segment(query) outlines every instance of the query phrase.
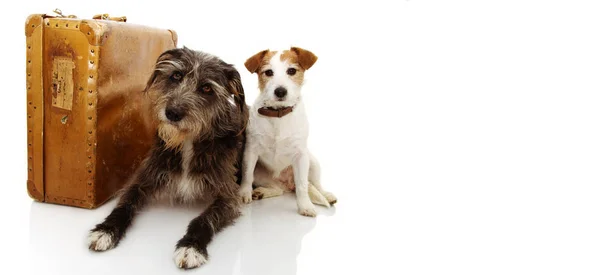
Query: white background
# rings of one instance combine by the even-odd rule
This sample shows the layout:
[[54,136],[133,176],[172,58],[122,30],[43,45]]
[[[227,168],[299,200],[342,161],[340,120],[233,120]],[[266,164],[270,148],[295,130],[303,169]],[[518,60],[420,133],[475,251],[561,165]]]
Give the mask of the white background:
[[0,194],[0,270],[1,274],[156,274],[179,273],[171,259],[173,246],[197,211],[157,206],[141,216],[118,249],[100,255],[88,252],[84,243],[87,230],[109,213],[114,202],[94,211],[31,202],[26,192],[25,18],[32,13],[50,13],[56,7],[85,19],[99,13],[128,16],[129,22],[177,30],[182,45],[216,54],[240,69],[250,103],[256,97],[257,80],[242,67],[245,59],[264,48],[304,47],[320,57],[308,74],[304,94],[311,124],[310,146],[323,165],[323,184],[340,198],[336,209],[319,208],[316,220],[297,216],[292,196],[254,203],[237,225],[223,232],[209,248],[212,259],[206,267],[189,273],[200,274],[600,274],[600,4],[596,1],[449,1],[323,1],[192,1],[137,2],[105,1],[18,1],[4,6],[2,15],[1,68],[3,100],[0,110],[3,182]]

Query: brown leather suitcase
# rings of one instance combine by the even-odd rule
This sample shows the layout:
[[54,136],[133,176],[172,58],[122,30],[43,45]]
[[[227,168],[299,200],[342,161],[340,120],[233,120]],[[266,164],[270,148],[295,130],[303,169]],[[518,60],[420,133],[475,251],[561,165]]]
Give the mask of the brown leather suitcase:
[[80,19],[74,16],[64,16],[56,10],[57,15],[35,14],[27,17],[25,29],[27,52],[26,70],[28,149],[28,174],[27,187],[29,195],[37,201],[87,208],[95,208],[103,204],[121,188],[139,165],[153,140],[155,123],[147,110],[147,99],[142,92],[160,53],[177,46],[177,36],[175,31],[128,23],[124,17],[95,16],[91,19]]

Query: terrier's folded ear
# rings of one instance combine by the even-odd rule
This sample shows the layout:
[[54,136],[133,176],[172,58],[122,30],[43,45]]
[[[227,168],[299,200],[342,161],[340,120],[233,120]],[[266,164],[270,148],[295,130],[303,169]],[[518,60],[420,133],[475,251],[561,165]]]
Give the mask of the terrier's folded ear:
[[252,73],[258,73],[258,70],[260,67],[262,60],[269,51],[269,49],[260,52],[247,59],[244,65],[245,65],[246,69]]
[[318,58],[316,55],[309,51],[298,47],[291,47],[290,49],[291,51],[296,53],[298,57],[298,62],[301,67],[305,70],[307,70],[314,65]]

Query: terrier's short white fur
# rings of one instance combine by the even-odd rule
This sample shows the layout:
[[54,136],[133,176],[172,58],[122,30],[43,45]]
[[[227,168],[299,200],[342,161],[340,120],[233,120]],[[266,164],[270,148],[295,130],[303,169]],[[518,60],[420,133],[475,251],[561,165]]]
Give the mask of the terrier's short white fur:
[[[261,192],[267,197],[281,195],[284,189],[279,178],[282,171],[289,171],[288,166],[292,167],[298,211],[302,215],[315,217],[316,213],[315,207],[312,201],[327,206],[336,202],[335,196],[322,188],[320,180],[320,167],[316,158],[307,147],[307,142],[309,131],[309,125],[301,95],[303,76],[290,75],[290,67],[302,74],[313,64],[301,65],[298,61],[301,54],[311,54],[316,62],[316,56],[305,50],[297,48],[296,52],[292,52],[291,50],[273,52],[269,51],[261,56],[252,58],[262,58],[261,64],[255,71],[259,76],[261,91],[250,111],[246,135],[246,144],[243,163],[243,177],[240,190],[240,194],[245,203],[249,203],[252,199],[252,183],[258,187],[255,191]],[[280,118],[263,116],[257,110],[262,107],[283,108],[293,106],[292,112]],[[280,87],[287,89],[287,95],[282,98],[275,95],[275,89]],[[296,57],[291,59],[285,57],[296,53]],[[267,75],[261,75],[270,70]]]

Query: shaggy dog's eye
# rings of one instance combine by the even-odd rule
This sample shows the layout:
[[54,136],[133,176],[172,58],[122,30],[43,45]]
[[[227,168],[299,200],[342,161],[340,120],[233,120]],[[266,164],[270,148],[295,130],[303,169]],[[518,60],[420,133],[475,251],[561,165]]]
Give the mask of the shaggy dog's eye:
[[171,79],[175,81],[180,81],[183,77],[182,73],[180,72],[175,72],[171,75]]
[[270,69],[265,71],[265,75],[270,77],[273,76],[273,71]]
[[213,92],[212,87],[210,85],[206,84],[201,87],[201,92],[205,94],[212,94]]
[[295,75],[297,70],[294,68],[288,68],[287,70],[287,74],[291,76]]

